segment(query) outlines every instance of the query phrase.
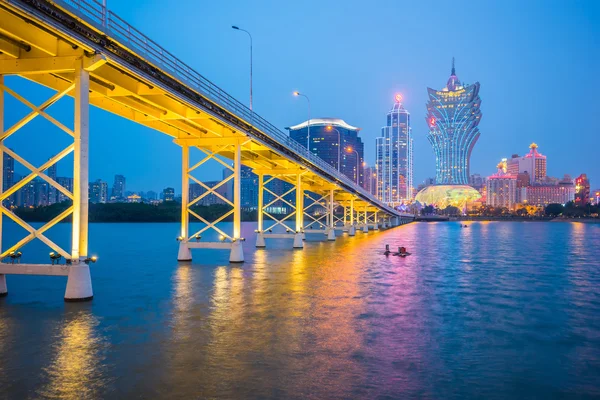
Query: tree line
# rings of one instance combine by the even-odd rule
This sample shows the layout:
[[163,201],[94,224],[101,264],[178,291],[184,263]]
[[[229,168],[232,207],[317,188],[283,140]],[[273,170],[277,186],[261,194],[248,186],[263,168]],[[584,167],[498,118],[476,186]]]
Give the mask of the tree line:
[[[143,203],[105,203],[89,204],[89,222],[179,222],[181,218],[181,203],[173,201],[155,204]],[[70,207],[71,202],[63,202],[50,205],[31,208],[27,207],[14,208],[13,212],[22,219],[28,222],[48,222]],[[195,205],[191,207],[192,211],[208,221],[213,221],[229,211],[231,206],[223,204],[214,204],[212,205]],[[258,218],[256,210],[243,210],[241,216],[243,221],[254,221]],[[190,221],[194,222],[199,220],[190,213]],[[234,215],[230,215],[222,221],[232,221]],[[71,221],[70,215],[64,221]]]

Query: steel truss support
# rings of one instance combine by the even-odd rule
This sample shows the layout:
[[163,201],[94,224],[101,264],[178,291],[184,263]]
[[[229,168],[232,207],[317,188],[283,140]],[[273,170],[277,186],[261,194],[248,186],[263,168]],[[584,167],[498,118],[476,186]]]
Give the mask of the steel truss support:
[[[181,223],[181,233],[178,239],[180,243],[178,255],[178,261],[192,261],[191,248],[207,248],[230,249],[230,262],[244,262],[242,243],[244,240],[241,236],[241,150],[244,139],[229,141],[225,144],[214,146],[215,140],[207,139],[205,145],[210,147],[210,151],[202,146],[201,140],[195,140],[195,145],[205,156],[196,165],[190,166],[189,154],[190,146],[184,141],[175,141],[182,146],[182,200]],[[231,171],[230,175],[211,188],[191,174],[210,160],[216,161]],[[213,221],[209,221],[193,211],[192,207],[203,199],[211,194],[217,197],[232,208]],[[194,199],[189,199],[189,186],[190,180],[201,186],[205,191],[199,196]],[[233,201],[220,194],[217,190],[232,180],[233,182]],[[221,241],[217,242],[201,241],[202,234],[209,230],[214,230],[220,235]],[[189,220],[190,214],[205,225],[201,229],[190,235],[189,226]],[[233,223],[232,229],[229,233],[217,225],[232,215]],[[223,152],[233,153],[233,166],[222,160],[218,155]]]
[[[256,246],[260,248],[266,247],[266,238],[289,239],[293,239],[293,248],[303,248],[303,244],[302,240],[303,230],[304,193],[302,179],[303,171],[296,174],[291,174],[285,171],[269,174],[263,171],[255,171],[258,177],[258,199],[257,214],[258,224]],[[293,184],[293,187],[281,194],[276,193],[266,186],[277,179]],[[279,220],[270,209],[278,202],[282,203],[289,207],[291,212]],[[273,229],[277,228],[278,226],[285,230],[285,233],[272,233]],[[292,217],[294,217],[295,224],[292,230],[286,223],[292,222]],[[294,193],[295,200],[293,203],[286,198]],[[265,204],[265,193],[271,196],[271,200]],[[270,221],[270,225],[265,228],[265,216]]]
[[[336,204],[334,197],[334,190],[330,189],[329,191],[317,193],[313,192],[305,192],[304,200],[308,199],[310,202],[304,206],[304,212],[305,220],[311,221],[304,225],[304,233],[315,233],[315,230],[311,230],[313,225],[317,225],[317,230],[327,236],[327,240],[331,241],[335,240],[335,222],[334,209]],[[321,206],[325,212],[316,218],[309,210],[315,205]]]
[[[0,183],[0,241],[2,237],[2,213],[27,231],[28,235],[3,251],[0,244],[0,259],[7,257],[11,252],[16,251],[34,239],[40,240],[70,263],[67,274],[68,278],[65,294],[65,301],[84,301],[93,299],[93,294],[88,255],[88,185],[89,181],[88,166],[89,142],[89,91],[90,83],[89,72],[84,67],[84,60],[80,57],[72,59],[69,68],[74,71],[75,82],[65,89],[53,95],[40,106],[36,106],[15,91],[6,86],[2,75],[4,71],[0,70],[0,159],[3,159],[3,153],[7,153],[31,172],[26,177],[5,191]],[[17,216],[2,203],[28,183],[38,177],[47,182],[49,186],[59,191],[72,201],[72,205],[40,228],[34,228]],[[4,141],[37,117],[41,116],[74,138],[72,143],[40,166],[36,167],[25,159],[4,145]],[[70,192],[47,175],[44,171],[71,153],[73,151],[73,192]],[[46,109],[68,94],[74,97],[74,129],[70,129],[46,113]],[[31,109],[30,113],[5,131],[3,122],[5,93],[8,93]],[[72,240],[70,253],[46,237],[44,233],[71,214],[72,217]],[[0,274],[0,294],[7,293],[5,276]]]

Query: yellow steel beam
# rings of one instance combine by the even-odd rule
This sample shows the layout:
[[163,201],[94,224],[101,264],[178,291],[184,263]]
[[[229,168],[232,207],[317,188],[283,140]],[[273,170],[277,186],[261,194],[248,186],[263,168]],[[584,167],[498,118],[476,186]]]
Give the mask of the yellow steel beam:
[[41,74],[61,72],[72,72],[75,68],[76,56],[67,56],[65,57],[29,58],[25,59],[6,59],[0,60],[0,74],[7,75],[24,75]]
[[37,27],[36,26],[26,22],[22,19],[4,9],[0,8],[0,32],[17,40],[25,42],[43,51],[49,55],[54,56],[58,55],[58,38]]
[[21,50],[18,46],[1,38],[0,39],[0,52],[15,58],[18,58]]

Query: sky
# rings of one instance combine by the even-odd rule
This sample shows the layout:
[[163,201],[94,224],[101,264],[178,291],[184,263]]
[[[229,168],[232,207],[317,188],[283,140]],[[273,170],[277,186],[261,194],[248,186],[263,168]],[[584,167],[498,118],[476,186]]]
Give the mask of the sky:
[[[249,103],[249,37],[231,28],[233,24],[252,32],[254,47],[253,109],[280,129],[307,120],[307,101],[291,94],[296,89],[311,98],[311,117],[336,117],[361,128],[367,164],[375,163],[375,139],[380,133],[396,93],[402,93],[405,108],[411,113],[414,142],[414,186],[435,174],[433,152],[426,138],[426,88],[443,89],[450,74],[452,56],[456,58],[456,73],[463,83],[481,82],[481,134],[471,156],[471,173],[491,176],[501,158],[524,154],[533,141],[548,158],[548,176],[589,174],[593,188],[600,188],[600,125],[596,120],[600,103],[600,1],[407,1],[395,0],[355,1],[305,0],[296,2],[280,1],[222,1],[172,0],[167,8],[162,0],[107,0],[108,8],[242,102]],[[100,178],[111,184],[116,173],[127,177],[127,191],[159,191],[168,186],[180,189],[180,149],[165,135],[94,108],[90,117],[90,181]],[[25,153],[37,166],[68,142],[66,135],[38,117],[34,123],[7,141],[8,146]],[[6,83],[39,104],[52,93],[20,78],[9,78]],[[5,128],[25,114],[27,108],[8,98]],[[72,103],[67,98],[48,110],[68,125]],[[70,176],[69,158],[58,165],[58,175]],[[220,171],[200,171],[199,179],[216,179]],[[43,140],[44,146],[29,146],[36,140]]]

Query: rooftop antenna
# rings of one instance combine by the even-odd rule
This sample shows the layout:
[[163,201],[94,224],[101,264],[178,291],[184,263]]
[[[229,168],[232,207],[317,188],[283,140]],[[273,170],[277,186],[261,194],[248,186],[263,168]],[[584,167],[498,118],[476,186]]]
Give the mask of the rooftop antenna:
[[452,66],[451,75],[455,75],[455,59],[453,56],[452,61]]

